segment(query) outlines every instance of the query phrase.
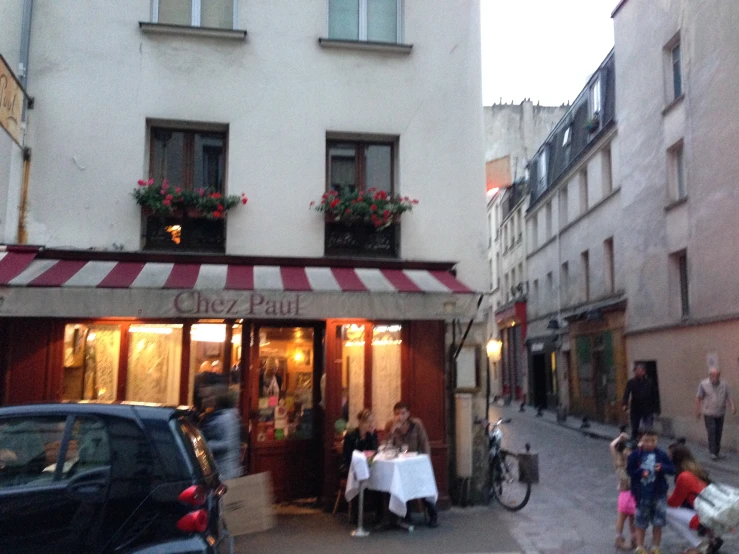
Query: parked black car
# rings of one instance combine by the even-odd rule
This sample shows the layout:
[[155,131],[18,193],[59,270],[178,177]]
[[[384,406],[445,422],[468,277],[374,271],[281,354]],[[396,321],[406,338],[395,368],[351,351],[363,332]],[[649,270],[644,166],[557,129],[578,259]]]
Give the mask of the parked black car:
[[70,403],[34,405],[0,408],[0,554],[52,553],[56,554],[115,553],[157,554],[161,553],[218,554],[229,551],[229,540],[224,529],[219,502],[226,489],[220,481],[209,449],[186,410],[131,404]]

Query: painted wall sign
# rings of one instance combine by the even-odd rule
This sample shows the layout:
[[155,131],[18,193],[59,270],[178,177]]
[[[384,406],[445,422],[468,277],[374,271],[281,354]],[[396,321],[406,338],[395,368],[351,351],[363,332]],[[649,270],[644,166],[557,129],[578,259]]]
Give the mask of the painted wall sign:
[[271,295],[267,293],[253,292],[231,295],[225,293],[215,294],[210,294],[200,291],[184,291],[177,294],[173,300],[174,311],[179,315],[187,316],[194,315],[200,316],[245,317],[301,317],[300,307],[301,294],[284,295]]
[[6,60],[0,55],[0,125],[17,144],[21,147],[21,125],[23,105],[26,95],[20,83],[8,65]]

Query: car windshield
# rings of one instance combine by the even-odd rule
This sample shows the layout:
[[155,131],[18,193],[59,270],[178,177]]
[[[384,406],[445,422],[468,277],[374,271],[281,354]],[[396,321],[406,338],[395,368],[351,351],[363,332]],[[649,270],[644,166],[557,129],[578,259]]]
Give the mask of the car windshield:
[[203,473],[206,477],[215,473],[215,463],[204,439],[197,427],[184,418],[179,421],[179,426],[189,447],[194,454]]

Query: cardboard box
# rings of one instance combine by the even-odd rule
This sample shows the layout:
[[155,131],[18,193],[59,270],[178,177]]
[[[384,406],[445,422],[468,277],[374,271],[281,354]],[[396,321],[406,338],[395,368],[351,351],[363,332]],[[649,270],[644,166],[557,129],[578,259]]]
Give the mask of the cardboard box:
[[269,471],[225,481],[228,490],[223,499],[223,512],[229,532],[232,536],[236,536],[268,530],[276,525],[271,477]]

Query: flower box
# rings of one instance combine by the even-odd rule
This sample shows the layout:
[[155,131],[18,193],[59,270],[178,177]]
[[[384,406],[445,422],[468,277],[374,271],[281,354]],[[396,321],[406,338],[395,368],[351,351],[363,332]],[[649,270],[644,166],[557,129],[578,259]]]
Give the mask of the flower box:
[[132,194],[136,201],[142,208],[144,217],[159,216],[166,216],[181,217],[185,215],[195,219],[223,219],[230,209],[240,204],[245,205],[248,201],[246,194],[236,195],[224,195],[212,188],[201,188],[193,190],[184,190],[180,187],[172,186],[165,180],[158,186],[152,178],[147,181],[143,180],[138,180],[138,186]]
[[400,238],[400,224],[392,224],[378,229],[374,224],[362,222],[332,221],[327,220],[325,226],[325,238],[324,251],[326,256],[377,257],[397,258],[399,254]]
[[411,211],[418,201],[407,197],[389,194],[385,191],[372,188],[366,191],[361,191],[350,189],[345,190],[340,193],[334,190],[324,194],[318,202],[311,202],[310,208],[324,214],[327,223],[344,223],[348,225],[366,224],[377,229],[382,229],[393,226],[398,223],[403,213]]

